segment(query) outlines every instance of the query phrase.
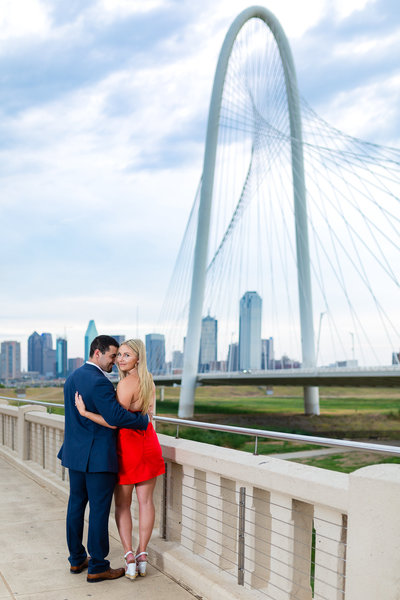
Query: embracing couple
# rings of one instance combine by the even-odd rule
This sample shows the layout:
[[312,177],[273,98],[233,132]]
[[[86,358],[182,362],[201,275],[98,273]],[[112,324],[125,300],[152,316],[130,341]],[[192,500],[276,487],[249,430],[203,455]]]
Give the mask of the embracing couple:
[[[145,346],[141,340],[128,340],[119,347],[115,339],[106,335],[99,335],[91,343],[89,360],[69,376],[64,385],[65,419],[64,442],[58,454],[63,466],[69,469],[70,492],[66,519],[67,541],[69,551],[70,573],[77,574],[88,568],[87,582],[96,582],[116,579],[124,575],[133,580],[137,575],[146,575],[147,557],[146,548],[152,532],[155,514],[153,500],[153,493],[157,476],[164,473],[165,467],[159,442],[151,422],[155,399],[155,388],[152,377],[147,368]],[[112,569],[106,558],[109,552],[108,522],[113,494],[115,501],[115,517],[124,550],[125,567]],[[131,501],[135,487],[139,506],[139,545],[134,553],[132,547],[132,532]],[[82,542],[86,503],[90,508],[87,546],[88,554]],[[111,372],[116,361],[120,376],[116,392],[113,385],[105,374]]]

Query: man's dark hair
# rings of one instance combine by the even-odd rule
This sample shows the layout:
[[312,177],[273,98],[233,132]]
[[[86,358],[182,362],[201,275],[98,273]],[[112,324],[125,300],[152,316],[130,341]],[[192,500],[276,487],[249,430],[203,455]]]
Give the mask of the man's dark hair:
[[100,335],[95,337],[91,343],[90,348],[90,352],[89,356],[92,357],[97,349],[103,354],[108,351],[109,347],[112,346],[119,347],[119,343],[112,337],[108,335]]

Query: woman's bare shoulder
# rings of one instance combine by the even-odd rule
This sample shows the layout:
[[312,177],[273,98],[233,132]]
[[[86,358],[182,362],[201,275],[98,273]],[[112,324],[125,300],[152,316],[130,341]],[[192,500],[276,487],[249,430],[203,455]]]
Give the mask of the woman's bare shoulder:
[[117,386],[117,390],[134,390],[138,388],[139,386],[139,378],[133,375],[129,375],[124,378],[120,380]]

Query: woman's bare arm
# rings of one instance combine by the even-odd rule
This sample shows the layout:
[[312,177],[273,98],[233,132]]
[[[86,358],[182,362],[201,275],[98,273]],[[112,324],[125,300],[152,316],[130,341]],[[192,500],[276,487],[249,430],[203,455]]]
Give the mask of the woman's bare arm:
[[80,415],[85,417],[94,422],[98,424],[112,429],[116,429],[116,427],[108,424],[103,417],[99,414],[88,411],[87,410],[81,395],[76,391],[75,398],[75,405]]

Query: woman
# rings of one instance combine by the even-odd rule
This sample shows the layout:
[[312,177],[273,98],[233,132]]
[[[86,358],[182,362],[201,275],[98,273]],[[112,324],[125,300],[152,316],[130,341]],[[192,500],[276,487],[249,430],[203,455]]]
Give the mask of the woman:
[[[164,473],[165,467],[159,442],[151,421],[145,431],[122,429],[118,430],[118,459],[119,463],[118,482],[114,493],[116,522],[125,554],[125,575],[131,579],[135,579],[137,575],[145,576],[147,564],[147,546],[153,530],[155,515],[153,496],[157,476]],[[155,401],[155,387],[152,376],[147,369],[146,353],[144,343],[139,339],[130,339],[122,344],[119,348],[116,361],[120,376],[116,392],[119,403],[129,411],[152,415]],[[139,507],[139,544],[135,555],[132,549],[132,522],[131,511],[132,493],[135,486]],[[110,427],[101,415],[87,411],[81,396],[76,394],[76,406],[81,415],[102,425]]]

